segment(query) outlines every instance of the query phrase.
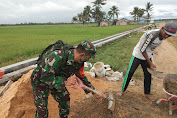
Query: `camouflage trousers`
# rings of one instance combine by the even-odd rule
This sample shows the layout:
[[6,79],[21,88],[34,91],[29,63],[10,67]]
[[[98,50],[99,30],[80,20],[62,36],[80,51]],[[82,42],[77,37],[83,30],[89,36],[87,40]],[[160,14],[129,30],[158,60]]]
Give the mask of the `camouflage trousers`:
[[37,79],[33,79],[35,78],[31,79],[31,83],[33,90],[34,98],[34,102],[37,109],[36,111],[35,118],[48,118],[48,111],[47,107],[48,103],[48,97],[50,93],[51,93],[51,94],[55,100],[59,103],[58,108],[59,106],[59,114],[60,118],[67,118],[68,114],[69,114],[70,104],[70,95],[68,91],[65,87],[61,90],[58,90],[54,88],[52,88],[46,84],[41,82]]

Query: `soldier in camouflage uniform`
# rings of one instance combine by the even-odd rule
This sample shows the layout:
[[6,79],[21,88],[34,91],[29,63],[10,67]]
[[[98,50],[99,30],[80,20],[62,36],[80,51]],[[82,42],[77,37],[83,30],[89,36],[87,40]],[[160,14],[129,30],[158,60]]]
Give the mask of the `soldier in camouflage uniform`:
[[[48,108],[47,110],[48,98],[49,94],[51,93],[54,99],[59,103],[58,108],[59,106],[59,116],[62,118],[67,118],[68,114],[69,114],[70,104],[70,95],[68,91],[65,86],[70,86],[75,84],[76,80],[75,76],[71,76],[75,74],[76,76],[80,78],[85,85],[94,89],[94,88],[83,73],[84,69],[84,62],[89,60],[91,58],[95,59],[94,58],[94,54],[96,53],[96,49],[93,45],[92,43],[87,40],[86,40],[81,43],[75,48],[67,50],[57,50],[53,51],[46,56],[42,61],[42,62],[38,64],[36,68],[33,72],[31,76],[31,84],[33,89],[34,97],[34,102],[37,108],[35,116],[37,118],[47,118],[48,116]],[[89,93],[89,92],[85,90],[84,89],[85,93]],[[65,52],[68,51],[68,53]]]

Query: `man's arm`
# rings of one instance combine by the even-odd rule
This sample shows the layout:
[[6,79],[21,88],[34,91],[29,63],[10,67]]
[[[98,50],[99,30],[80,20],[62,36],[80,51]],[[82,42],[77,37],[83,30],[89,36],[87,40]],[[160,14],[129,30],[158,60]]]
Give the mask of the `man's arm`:
[[147,37],[146,34],[144,34],[144,39],[145,41],[142,46],[140,50],[142,54],[149,64],[150,66],[150,68],[155,68],[156,67],[150,60],[148,56],[146,51],[147,47],[151,44],[154,39],[154,38],[153,34],[147,34]]
[[146,52],[142,53],[142,54],[149,64],[151,69],[153,68],[157,68],[156,67],[150,60]]

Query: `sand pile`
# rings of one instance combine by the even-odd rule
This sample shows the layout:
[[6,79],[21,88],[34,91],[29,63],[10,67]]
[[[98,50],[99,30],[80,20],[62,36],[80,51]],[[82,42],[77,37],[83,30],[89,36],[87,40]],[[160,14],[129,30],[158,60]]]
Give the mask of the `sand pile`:
[[3,118],[22,118],[20,117],[24,116],[28,115],[29,112],[33,112],[35,111],[34,109],[35,107],[33,101],[33,97],[32,90],[29,79],[32,71],[29,72],[29,73],[22,76],[18,81],[14,82],[1,98],[0,101],[0,110],[1,112],[0,117]]
[[[34,118],[35,112],[36,107],[35,109],[34,101],[31,84],[30,82],[30,78],[32,71],[30,71],[17,81],[12,84],[2,97],[0,97],[0,118]],[[77,102],[82,100],[85,99],[85,94],[83,90],[81,89],[74,89],[70,87],[67,87],[67,88],[71,95],[70,94],[71,100],[71,107],[77,100]],[[53,99],[51,95],[49,95],[48,110],[49,108],[49,118],[58,118],[58,103]],[[97,90],[104,90],[107,88],[109,88],[108,84],[106,84],[106,82],[100,79],[95,79],[90,77],[89,74],[86,73],[91,83],[95,86]],[[71,112],[71,117],[73,114],[71,110]]]

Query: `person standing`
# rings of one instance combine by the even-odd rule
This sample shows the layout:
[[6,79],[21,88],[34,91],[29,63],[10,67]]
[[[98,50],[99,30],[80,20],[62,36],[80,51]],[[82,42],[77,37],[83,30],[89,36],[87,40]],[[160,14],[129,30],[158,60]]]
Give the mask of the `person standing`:
[[122,96],[126,90],[133,75],[139,65],[141,65],[142,68],[144,73],[144,96],[151,100],[154,101],[154,98],[150,95],[151,87],[151,75],[147,70],[147,68],[152,68],[150,69],[156,68],[156,66],[151,60],[153,52],[157,46],[158,47],[162,42],[162,41],[171,36],[176,36],[177,25],[175,23],[169,22],[165,24],[165,26],[160,29],[156,29],[148,31],[142,35],[139,41],[135,47],[134,48],[133,52],[129,65],[126,75],[125,75],[123,83],[121,93],[120,91],[119,95]]
[[[67,118],[69,113],[70,105],[70,95],[66,87],[67,86],[75,85],[76,81],[76,77],[77,77],[87,86],[93,88],[91,89],[95,89],[88,80],[86,76],[84,74],[84,62],[89,60],[91,58],[95,58],[94,56],[96,52],[96,48],[94,47],[92,43],[87,40],[86,40],[82,42],[75,48],[74,48],[67,50],[55,50],[46,55],[34,70],[31,76],[31,83],[33,91],[34,97],[34,102],[36,107],[36,111],[35,118],[47,118],[48,116],[48,111],[47,107],[48,101],[48,97],[51,92],[52,97],[60,104],[58,105],[59,109],[59,116],[62,118]],[[84,89],[85,93],[89,93],[89,92],[85,90]]]

